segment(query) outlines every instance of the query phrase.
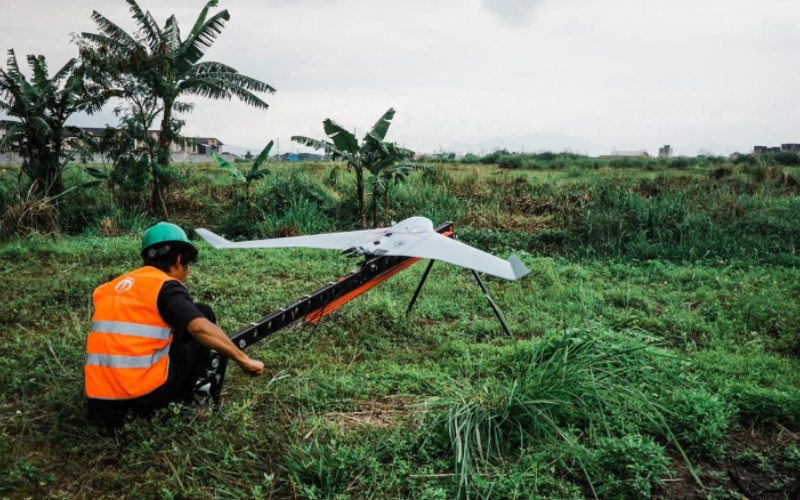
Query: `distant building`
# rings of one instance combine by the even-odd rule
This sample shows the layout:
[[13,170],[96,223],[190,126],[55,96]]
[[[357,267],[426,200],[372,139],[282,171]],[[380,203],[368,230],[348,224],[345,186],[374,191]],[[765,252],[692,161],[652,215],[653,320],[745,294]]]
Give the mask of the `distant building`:
[[[223,143],[219,139],[212,137],[195,137],[193,138],[183,138],[177,141],[173,141],[170,148],[172,153],[183,153],[191,155],[205,155],[214,152],[218,154]],[[94,138],[99,138],[104,136],[108,132],[115,133],[117,129],[110,127],[103,128],[93,127],[80,127],[82,133]],[[74,149],[78,146],[78,136],[75,134],[65,136],[65,149],[69,150]],[[159,130],[148,130],[147,134],[152,139],[157,140],[160,132]],[[144,141],[140,139],[134,139],[134,148],[140,148],[144,147]]]
[[673,148],[669,145],[664,145],[663,147],[659,148],[658,158],[667,159],[672,158],[673,154]]
[[278,158],[281,161],[293,162],[306,161],[320,161],[326,158],[322,155],[314,153],[284,153],[278,156]]
[[209,154],[213,152],[220,153],[220,148],[223,144],[219,139],[211,137],[205,138],[196,137],[196,138],[188,140],[184,147],[183,151],[192,154]]
[[601,155],[600,158],[610,159],[619,158],[650,158],[650,155],[644,150],[627,151],[619,150],[614,149],[609,155]]
[[800,144],[783,144],[779,147],[759,146],[754,146],[753,151],[753,155],[770,154],[775,154],[783,152],[787,152],[800,153]]

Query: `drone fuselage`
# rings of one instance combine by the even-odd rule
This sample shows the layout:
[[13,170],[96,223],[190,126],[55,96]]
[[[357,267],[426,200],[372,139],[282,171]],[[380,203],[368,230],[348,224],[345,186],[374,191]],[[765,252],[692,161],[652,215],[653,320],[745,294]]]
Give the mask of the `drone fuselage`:
[[386,229],[385,232],[370,242],[359,246],[352,249],[351,252],[360,255],[385,255],[392,249],[397,249],[409,244],[409,239],[405,236],[410,235],[416,236],[420,234],[435,232],[432,222],[428,218],[416,216],[406,219]]

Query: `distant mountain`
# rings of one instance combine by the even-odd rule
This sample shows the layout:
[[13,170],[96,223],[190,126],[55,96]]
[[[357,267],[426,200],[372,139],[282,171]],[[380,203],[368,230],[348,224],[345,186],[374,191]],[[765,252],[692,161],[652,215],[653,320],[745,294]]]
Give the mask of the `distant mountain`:
[[505,149],[518,152],[523,150],[527,152],[536,152],[545,151],[560,152],[567,151],[593,155],[606,153],[609,148],[600,146],[577,138],[561,134],[555,134],[539,133],[510,137],[498,137],[483,141],[472,143],[453,143],[448,145],[445,150],[462,153],[487,154],[496,149]]

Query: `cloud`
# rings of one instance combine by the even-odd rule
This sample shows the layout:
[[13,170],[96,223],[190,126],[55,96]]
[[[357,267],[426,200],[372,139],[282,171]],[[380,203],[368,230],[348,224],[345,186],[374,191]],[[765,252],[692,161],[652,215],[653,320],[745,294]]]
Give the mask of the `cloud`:
[[[240,103],[193,98],[195,112],[184,115],[186,135],[217,136],[224,142],[258,149],[271,139],[280,139],[281,153],[300,147],[288,140],[293,135],[323,136],[321,121],[328,116],[362,133],[390,106],[398,110],[388,138],[420,152],[451,144],[480,144],[491,138],[508,138],[516,148],[564,148],[563,136],[596,145],[599,153],[617,148],[655,150],[663,143],[692,145],[680,151],[696,153],[695,143],[723,153],[727,144],[744,151],[756,143],[775,144],[800,141],[800,106],[795,98],[800,72],[790,70],[800,45],[792,27],[800,24],[800,2],[793,0],[406,0],[397,3],[368,0],[221,0],[220,8],[229,8],[232,20],[205,57],[230,65],[279,89],[276,95],[264,96],[271,108],[265,112]],[[13,14],[0,18],[0,68],[5,50],[14,47],[21,58],[30,53],[43,53],[53,69],[78,53],[68,34],[95,29],[89,17],[94,7],[127,30],[136,29],[124,0],[28,0],[14,3]],[[161,22],[175,12],[185,33],[193,23],[201,5],[197,0],[138,0]],[[112,115],[76,116],[72,123],[89,126],[116,121]],[[535,144],[520,140],[534,134]]]
[[483,6],[494,14],[502,21],[508,24],[519,26],[528,24],[532,20],[534,11],[538,5],[542,4],[542,0],[482,0]]

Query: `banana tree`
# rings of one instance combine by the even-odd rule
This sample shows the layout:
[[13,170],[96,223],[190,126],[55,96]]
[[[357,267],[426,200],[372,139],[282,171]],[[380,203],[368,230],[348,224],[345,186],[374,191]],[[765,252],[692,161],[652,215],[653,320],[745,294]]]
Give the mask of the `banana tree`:
[[73,152],[66,148],[68,138],[78,136],[80,131],[64,124],[71,115],[78,112],[92,113],[100,109],[108,94],[100,91],[85,79],[82,69],[78,67],[76,59],[71,59],[50,77],[45,57],[30,55],[26,57],[32,73],[30,81],[21,71],[14,50],[8,50],[7,69],[0,69],[0,111],[12,118],[5,135],[0,140],[0,150],[17,149],[23,159],[20,175],[20,183],[23,175],[29,180],[32,193],[42,196],[61,193],[63,189],[62,173],[73,156]]
[[216,164],[221,168],[232,175],[237,182],[246,184],[246,201],[249,220],[253,223],[255,219],[253,199],[253,182],[262,178],[270,172],[265,168],[260,168],[263,163],[267,161],[270,152],[273,146],[273,141],[270,141],[254,161],[249,171],[243,174],[238,168],[216,153],[211,153]]
[[182,96],[191,95],[215,99],[237,99],[256,108],[267,109],[269,105],[256,94],[276,92],[272,86],[240,73],[236,69],[218,62],[200,61],[221,33],[230,17],[226,9],[209,17],[209,11],[217,6],[218,0],[210,0],[201,11],[188,35],[183,38],[175,16],[170,16],[161,28],[149,12],[144,12],[135,0],[126,0],[138,29],[134,34],[130,34],[95,10],[91,16],[100,33],[83,33],[80,40],[89,59],[106,61],[108,70],[136,78],[161,105],[161,125],[158,137],[156,160],[153,166],[154,177],[152,202],[154,211],[161,204],[165,195],[161,186],[169,182],[168,168],[171,146],[178,138],[175,115],[189,110],[190,106],[178,101]]
[[362,228],[367,228],[365,201],[365,193],[364,172],[365,168],[370,171],[375,168],[373,164],[383,160],[382,156],[376,152],[375,140],[382,145],[396,111],[391,107],[378,120],[364,138],[360,144],[354,134],[342,126],[330,119],[323,120],[324,132],[331,141],[313,139],[303,136],[292,136],[292,141],[332,155],[334,160],[341,159],[355,172],[356,180],[356,193],[359,209],[359,221]]
[[413,152],[400,147],[393,143],[385,142],[379,139],[370,132],[365,138],[364,156],[366,168],[371,174],[370,182],[372,186],[371,209],[372,225],[377,226],[378,222],[377,209],[379,196],[383,197],[383,206],[384,224],[388,218],[389,192],[392,182],[396,183],[403,182],[413,167],[406,165],[399,165],[400,162],[413,156]]

